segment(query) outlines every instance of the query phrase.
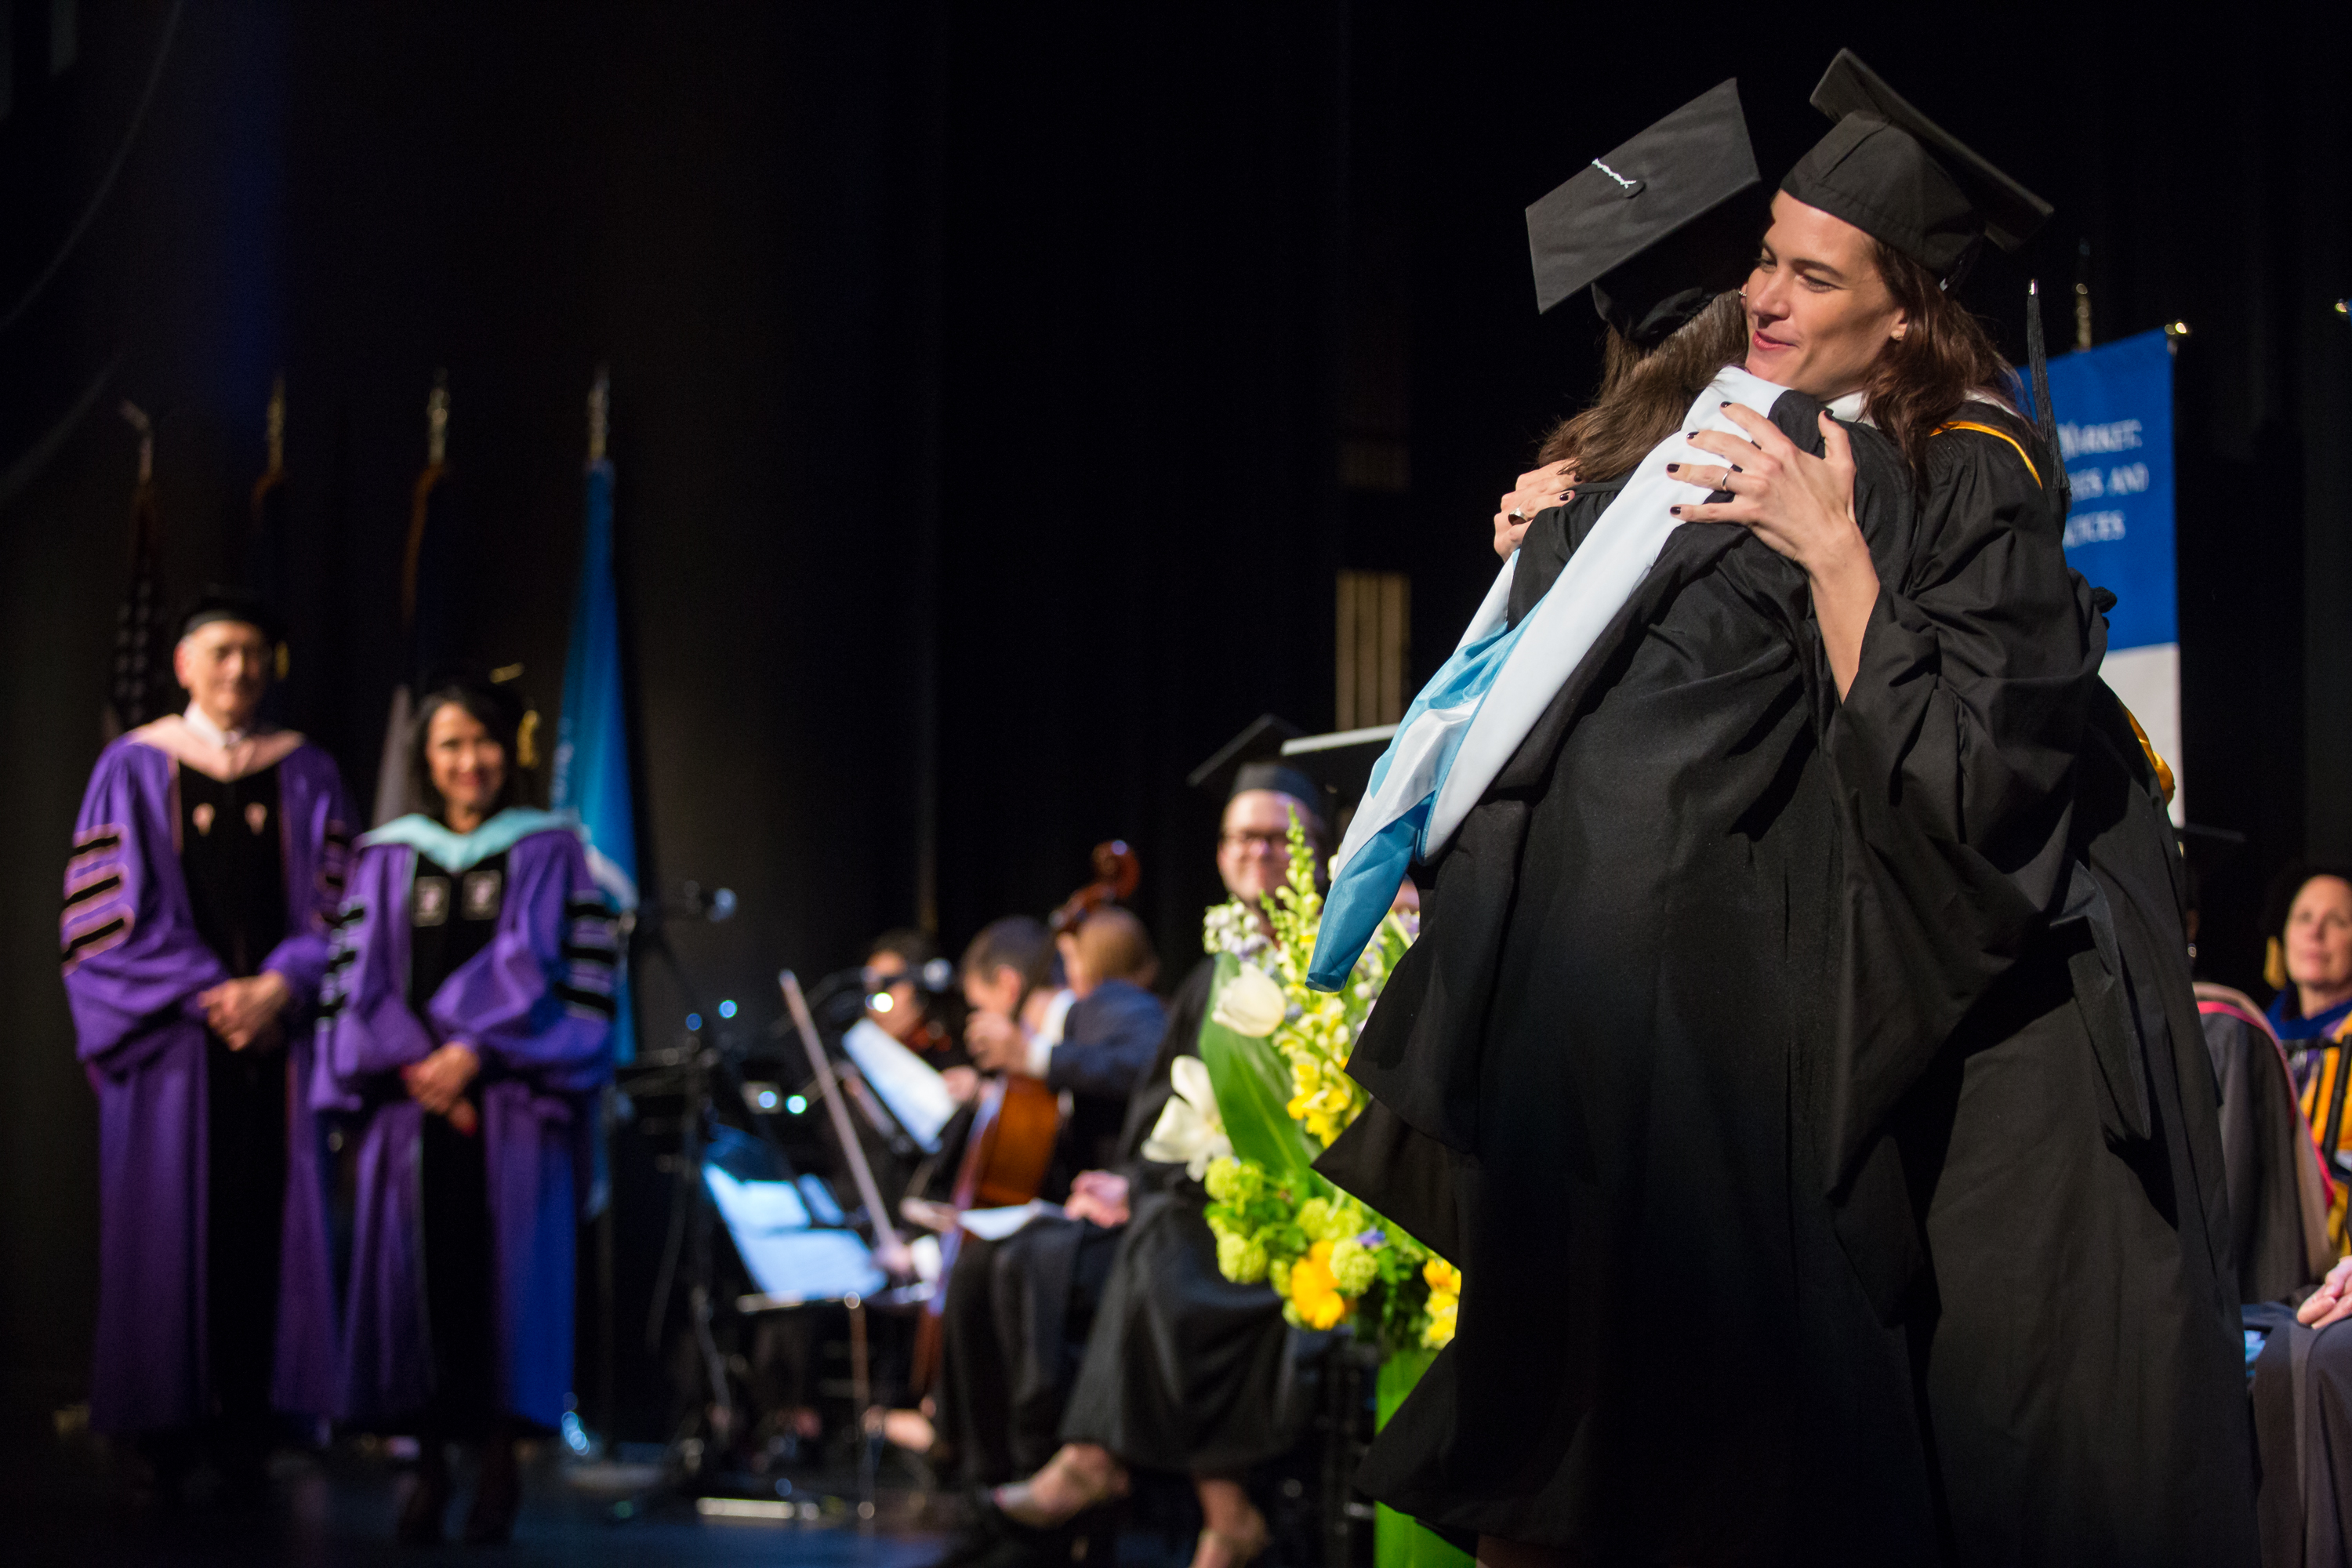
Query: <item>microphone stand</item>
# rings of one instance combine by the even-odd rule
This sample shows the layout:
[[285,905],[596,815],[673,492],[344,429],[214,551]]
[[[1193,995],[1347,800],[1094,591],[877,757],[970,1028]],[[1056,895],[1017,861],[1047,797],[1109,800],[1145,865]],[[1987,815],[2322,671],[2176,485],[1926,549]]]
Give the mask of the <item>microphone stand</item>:
[[[657,903],[639,910],[636,951],[660,959],[689,1011],[688,1045],[642,1055],[630,1066],[638,1075],[631,1087],[638,1093],[676,1091],[680,1102],[677,1144],[673,1157],[670,1213],[646,1328],[646,1351],[657,1356],[681,1261],[685,1264],[688,1310],[700,1375],[693,1391],[695,1412],[667,1446],[661,1481],[651,1490],[613,1505],[611,1517],[621,1521],[637,1516],[660,1494],[688,1495],[713,1459],[711,1439],[723,1450],[735,1438],[738,1421],[732,1383],[713,1332],[716,1307],[715,1207],[705,1186],[702,1169],[709,1128],[717,1120],[716,1092],[722,1087],[733,1093],[786,1181],[793,1177],[793,1166],[767,1116],[749,1101],[738,1056],[710,1035],[709,1014],[668,938],[667,910]],[[694,913],[709,912],[698,902]]]

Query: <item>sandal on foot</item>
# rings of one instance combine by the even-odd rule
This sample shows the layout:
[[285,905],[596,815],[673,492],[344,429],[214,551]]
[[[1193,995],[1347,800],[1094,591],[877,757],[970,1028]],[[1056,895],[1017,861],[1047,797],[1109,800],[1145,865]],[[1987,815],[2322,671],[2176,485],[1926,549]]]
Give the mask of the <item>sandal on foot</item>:
[[1192,1568],[1200,1568],[1207,1550],[1213,1544],[1223,1546],[1232,1556],[1226,1568],[1244,1568],[1265,1552],[1269,1542],[1269,1529],[1263,1514],[1253,1510],[1251,1528],[1244,1533],[1237,1535],[1211,1527],[1202,1530],[1197,1542]]
[[[1090,1509],[1128,1494],[1129,1481],[1124,1467],[1115,1465],[1099,1482],[1089,1482],[1066,1458],[1066,1449],[1027,1480],[996,1488],[987,1495],[997,1511],[1015,1523],[1034,1530],[1055,1529]],[[1036,1483],[1050,1474],[1059,1477],[1074,1491],[1075,1500],[1066,1507],[1055,1508],[1044,1504],[1037,1496]]]

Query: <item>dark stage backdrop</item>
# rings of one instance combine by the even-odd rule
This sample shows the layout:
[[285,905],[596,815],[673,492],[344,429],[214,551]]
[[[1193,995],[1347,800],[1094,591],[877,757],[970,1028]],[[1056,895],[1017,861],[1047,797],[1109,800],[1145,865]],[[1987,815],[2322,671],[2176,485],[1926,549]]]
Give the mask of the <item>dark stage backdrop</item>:
[[[470,540],[469,647],[487,663],[516,662],[551,721],[579,528],[583,394],[608,363],[646,885],[732,885],[743,912],[731,925],[676,928],[677,955],[705,993],[740,997],[746,1037],[774,1021],[774,969],[831,970],[883,925],[932,920],[951,950],[989,917],[1049,907],[1085,877],[1087,847],[1117,834],[1144,854],[1144,905],[1172,978],[1195,947],[1215,812],[1181,775],[1259,710],[1331,721],[1332,573],[1342,566],[1412,574],[1414,679],[1439,661],[1493,572],[1486,519],[1542,431],[1593,375],[1597,324],[1576,306],[1534,319],[1519,209],[1590,157],[1723,77],[1738,73],[1774,174],[1819,131],[1803,95],[1845,43],[2061,208],[2028,258],[1987,267],[1969,293],[2017,346],[2028,270],[2067,297],[2084,240],[2101,340],[2181,318],[2181,524],[2187,760],[2200,820],[2251,839],[2209,876],[2209,967],[2252,981],[2261,881],[2292,854],[2352,855],[2346,417],[2352,403],[2352,326],[2329,308],[2352,284],[2340,174],[2352,152],[2307,30],[2258,17],[2196,41],[2025,14],[1838,24],[1727,14],[1613,56],[1589,7],[1343,5],[1116,7],[114,5],[0,0],[10,42],[0,173],[0,716],[13,742],[13,807],[0,816],[0,976],[16,1011],[0,1067],[0,1339],[11,1433],[31,1436],[81,1389],[94,1283],[92,1118],[55,973],[54,914],[67,830],[96,745],[136,445],[115,409],[127,397],[155,415],[166,577],[175,595],[233,570],[273,373],[287,374],[296,647],[283,714],[332,747],[364,798],[398,662],[394,588],[432,376],[448,371],[451,464]],[[685,1004],[660,973],[642,986],[646,1040],[666,1043]]]

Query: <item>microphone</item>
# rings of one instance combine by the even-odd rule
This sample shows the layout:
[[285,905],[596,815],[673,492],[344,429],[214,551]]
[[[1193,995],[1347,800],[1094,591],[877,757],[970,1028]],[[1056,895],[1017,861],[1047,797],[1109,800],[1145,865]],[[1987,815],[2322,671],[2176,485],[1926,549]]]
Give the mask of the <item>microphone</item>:
[[733,889],[725,887],[705,889],[697,881],[688,880],[681,885],[682,906],[676,911],[689,918],[698,918],[712,923],[723,922],[732,918],[737,911],[738,899]]

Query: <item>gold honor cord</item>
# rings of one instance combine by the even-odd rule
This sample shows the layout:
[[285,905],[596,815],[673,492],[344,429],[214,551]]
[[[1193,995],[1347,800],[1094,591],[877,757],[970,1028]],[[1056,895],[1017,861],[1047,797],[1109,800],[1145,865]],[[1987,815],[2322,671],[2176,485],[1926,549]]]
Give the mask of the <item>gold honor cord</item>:
[[2018,452],[2038,486],[2042,485],[2038,468],[2021,446],[2014,437],[1994,426],[1980,423],[1964,420],[1948,422],[1939,426],[1933,434],[1938,435],[1954,430],[1966,430],[1985,434],[2004,441]]

